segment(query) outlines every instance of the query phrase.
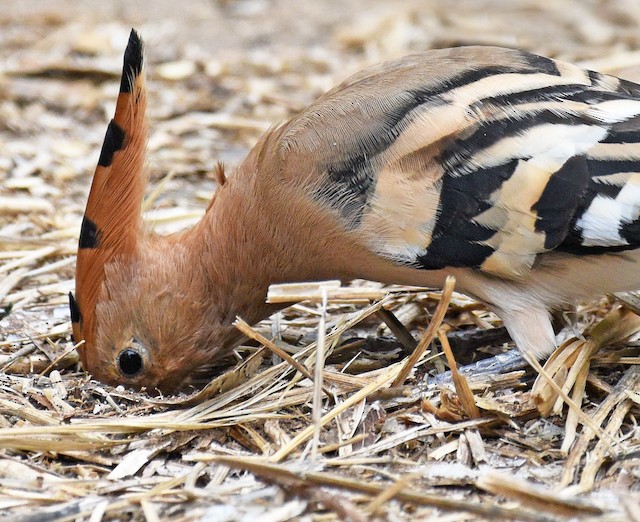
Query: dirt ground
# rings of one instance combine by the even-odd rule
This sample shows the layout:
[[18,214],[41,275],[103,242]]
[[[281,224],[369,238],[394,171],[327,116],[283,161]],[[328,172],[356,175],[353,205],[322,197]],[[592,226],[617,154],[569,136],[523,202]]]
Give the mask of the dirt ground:
[[[636,0],[457,0],[326,0],[319,2],[284,0],[104,1],[0,0],[0,519],[27,521],[56,520],[403,520],[640,520],[638,407],[640,392],[637,348],[632,341],[596,355],[583,373],[583,390],[573,392],[586,417],[558,402],[549,416],[542,416],[533,402],[543,385],[532,392],[533,372],[497,376],[471,385],[478,414],[469,411],[459,388],[430,385],[423,375],[442,370],[443,362],[424,361],[398,394],[384,392],[390,374],[402,366],[396,342],[387,361],[357,352],[349,372],[339,359],[326,365],[335,400],[324,403],[319,449],[310,439],[312,386],[270,355],[239,366],[215,383],[207,397],[159,399],[94,382],[81,369],[70,336],[67,293],[72,290],[78,233],[92,175],[118,90],[122,53],[132,26],[145,38],[149,94],[149,194],[160,189],[145,218],[160,233],[184,229],[201,216],[216,185],[211,171],[219,160],[231,171],[266,129],[290,117],[349,74],[373,63],[432,48],[473,44],[519,47],[640,82],[640,2]],[[329,305],[327,321],[334,337],[389,340],[390,336],[373,313],[380,303],[369,306],[358,299]],[[306,349],[311,366],[320,308],[307,302],[255,327],[274,336],[283,327],[285,341]],[[397,292],[383,304],[392,307],[418,338],[422,335],[440,298],[439,292]],[[611,299],[578,306],[576,332],[605,319],[616,341],[627,341],[638,324],[634,317],[617,311]],[[452,331],[500,326],[498,318],[456,294],[445,319]],[[574,344],[576,354],[586,346],[584,338]]]

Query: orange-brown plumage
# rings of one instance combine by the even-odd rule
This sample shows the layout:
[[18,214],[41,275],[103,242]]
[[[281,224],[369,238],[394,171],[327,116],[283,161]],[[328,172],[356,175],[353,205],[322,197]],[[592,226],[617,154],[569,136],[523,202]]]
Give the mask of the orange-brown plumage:
[[295,118],[265,134],[228,180],[219,169],[221,185],[201,221],[193,229],[164,238],[142,233],[140,223],[140,208],[144,186],[145,103],[140,40],[133,31],[125,58],[125,79],[131,66],[131,48],[140,50],[131,89],[123,88],[118,100],[115,122],[123,132],[123,147],[114,147],[109,131],[103,151],[112,152],[112,163],[101,158],[91,190],[78,253],[77,302],[70,298],[75,337],[86,341],[81,355],[84,367],[102,381],[171,391],[179,388],[234,346],[239,337],[232,324],[237,314],[253,323],[275,310],[264,303],[268,284],[296,281],[361,278],[385,282],[438,287],[450,273],[456,276],[458,289],[480,299],[498,313],[522,352],[540,359],[556,346],[548,310],[576,299],[640,286],[640,86],[553,60],[513,50],[477,47],[431,51],[362,71],[328,93]]
[[141,231],[141,205],[146,184],[145,167],[145,150],[147,137],[146,106],[146,92],[144,83],[142,42],[136,34],[132,32],[123,67],[122,80],[114,117],[108,128],[99,162],[95,172],[85,212],[77,258],[76,281],[76,302],[85,313],[81,314],[81,320],[73,323],[74,337],[77,342],[84,339],[85,343],[80,350],[81,361],[86,368],[94,366],[95,315],[93,311],[99,299],[104,277],[104,267],[118,259],[122,261],[133,259]]

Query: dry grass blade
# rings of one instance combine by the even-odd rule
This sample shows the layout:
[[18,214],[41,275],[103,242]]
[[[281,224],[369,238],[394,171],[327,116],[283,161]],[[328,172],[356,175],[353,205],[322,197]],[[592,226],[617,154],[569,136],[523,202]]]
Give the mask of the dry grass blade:
[[[593,415],[593,422],[601,425],[608,416],[619,404],[624,405],[628,400],[627,390],[638,390],[640,387],[640,367],[634,366],[629,368],[623,377],[616,385],[613,390],[609,393]],[[560,483],[561,486],[568,486],[572,482],[581,460],[588,450],[589,444],[596,434],[591,430],[584,430],[577,439],[566,461],[565,468]],[[598,448],[598,454],[602,454],[602,448]],[[610,448],[606,448],[610,456]]]
[[[601,438],[590,454],[589,457],[580,477],[579,490],[584,492],[592,489],[595,483],[596,475],[600,470],[604,462],[611,457],[609,449]],[[629,399],[621,401],[617,404],[610,417],[606,428],[606,432],[615,437],[619,431],[626,417],[633,405],[633,401]]]
[[342,447],[364,441],[370,435],[363,433],[353,437],[339,442],[334,444],[329,444],[319,449],[319,453],[330,453],[336,451]]
[[543,377],[551,387],[575,413],[583,425],[589,428],[602,439],[606,439],[606,443],[613,452],[613,449],[610,443],[617,444],[617,441],[604,431],[587,415],[581,410],[580,406],[573,401],[561,387],[557,384],[553,378],[534,357],[524,352],[523,355],[529,364],[538,372],[539,376]]
[[142,207],[142,211],[145,212],[151,209],[154,204],[166,187],[171,181],[175,177],[176,171],[169,171],[157,185],[153,191],[145,198]]
[[[562,389],[566,394],[571,390],[579,377],[585,378],[588,371],[590,359],[593,354],[604,346],[623,342],[640,330],[640,317],[630,311],[618,308],[613,310],[589,331],[585,332],[586,340],[578,339],[570,339],[558,348],[547,361],[544,367],[551,377],[560,374],[563,383]],[[533,395],[542,414],[547,415],[552,412],[558,415],[561,404],[557,391],[553,390],[542,377],[538,377],[532,390]]]
[[316,355],[316,363],[314,367],[314,391],[312,401],[312,418],[314,429],[313,435],[312,452],[311,456],[313,461],[317,460],[322,422],[322,401],[323,377],[325,362],[325,344],[327,303],[327,287],[322,288],[321,314],[318,326],[318,335]]
[[43,370],[38,375],[44,375],[48,374],[51,370],[55,368],[59,365],[66,367],[76,363],[79,359],[77,353],[77,349],[84,344],[84,340],[76,344],[71,346],[57,357]]
[[343,287],[340,281],[326,281],[322,282],[294,283],[271,285],[268,290],[267,299],[267,303],[277,304],[307,301],[316,302],[323,300],[323,292],[326,292],[327,298],[333,302],[345,301],[353,302],[382,299],[392,291],[401,292],[406,292],[407,288],[390,289],[386,288],[382,289],[355,287]]
[[417,343],[412,335],[404,326],[392,312],[382,307],[377,313],[377,314],[384,322],[399,342],[408,350],[412,351],[416,349],[418,343]]
[[414,479],[418,477],[415,476],[409,475],[405,476],[383,491],[370,501],[366,508],[366,511],[373,516],[377,515],[383,505],[407,488]]
[[[587,333],[587,339],[569,339],[555,351],[545,364],[544,369],[553,380],[553,384],[541,375],[537,378],[532,390],[532,395],[542,415],[560,414],[564,397],[558,392],[559,388],[565,396],[571,392],[571,402],[577,407],[570,407],[565,425],[565,435],[562,450],[567,453],[575,439],[577,425],[579,421],[593,429],[589,424],[584,422],[588,418],[577,406],[582,403],[589,370],[590,358],[602,347],[624,341],[640,330],[640,317],[629,310],[618,308],[613,310]],[[612,434],[608,434],[609,439],[614,440]]]
[[24,213],[43,213],[50,214],[54,212],[54,208],[49,200],[32,197],[6,197],[0,196],[0,214],[10,214],[8,215]]
[[[36,344],[33,343],[23,347],[12,354],[13,355],[2,357],[0,360],[2,363],[2,367],[0,367],[0,371],[4,372],[8,371],[15,362],[22,357],[29,355],[38,349]],[[28,373],[23,371],[22,373]]]
[[439,329],[438,332],[438,337],[441,343],[451,371],[452,379],[463,409],[470,418],[475,419],[482,417],[476,404],[474,396],[465,377],[458,371],[457,364],[449,343],[446,333]]
[[[13,415],[30,423],[37,426],[40,425],[49,426],[61,424],[61,420],[47,412],[38,410],[26,401],[19,403],[0,397],[0,411],[6,415]],[[11,436],[13,432],[7,431],[8,435]]]
[[[258,342],[288,363],[293,368],[312,381],[314,381],[314,377],[309,370],[274,343],[256,331],[247,323],[237,316],[234,325],[235,327],[248,337]],[[328,397],[332,397],[330,390],[323,389],[325,393]]]
[[488,425],[496,421],[490,418],[484,418],[451,423],[445,422],[439,423],[434,428],[429,425],[420,425],[405,429],[399,432],[388,436],[370,445],[364,447],[351,453],[350,458],[367,458],[366,455],[375,455],[387,452],[397,447],[409,444],[413,441],[422,440],[432,435],[436,435],[458,433],[470,428],[477,428]]
[[443,320],[452,297],[455,284],[455,278],[451,276],[447,276],[439,303],[426,331],[412,354],[406,361],[404,366],[392,384],[394,387],[402,385],[407,378],[413,368],[418,362],[429,346],[437,334],[437,332]]
[[598,507],[586,504],[578,500],[562,498],[555,492],[536,487],[528,482],[520,480],[512,476],[508,476],[496,473],[487,473],[477,480],[476,485],[480,488],[498,495],[520,501],[522,506],[534,510],[538,510],[548,513],[570,518],[592,515],[602,515],[602,510]]
[[56,247],[48,246],[39,249],[21,252],[20,256],[12,262],[8,262],[1,266],[0,267],[0,274],[19,268],[32,265],[35,262],[46,258],[52,255],[57,249]]
[[[248,470],[269,481],[287,485],[298,484],[322,486],[335,488],[379,496],[388,489],[388,485],[381,485],[370,482],[363,482],[324,472],[306,471],[295,471],[283,466],[270,463],[262,459],[250,458],[240,458],[220,456],[213,459],[217,462],[233,468]],[[396,492],[395,497],[399,500],[417,505],[429,506],[448,511],[457,511],[465,513],[472,513],[494,519],[536,521],[546,519],[516,508],[504,508],[497,505],[481,504],[466,500],[457,500],[445,498],[440,495],[429,494],[415,491],[412,487],[412,491],[402,490]]]
[[22,280],[28,272],[28,268],[21,268],[13,271],[6,276],[3,277],[0,281],[0,304],[4,305],[8,303],[12,304],[17,301],[16,295],[11,295],[9,294]]
[[84,440],[66,436],[62,437],[58,436],[37,438],[33,437],[24,437],[18,432],[15,437],[2,437],[1,442],[2,447],[16,451],[24,451],[39,452],[70,455],[75,452],[87,452],[96,451],[114,446],[127,444],[129,441],[114,441]]

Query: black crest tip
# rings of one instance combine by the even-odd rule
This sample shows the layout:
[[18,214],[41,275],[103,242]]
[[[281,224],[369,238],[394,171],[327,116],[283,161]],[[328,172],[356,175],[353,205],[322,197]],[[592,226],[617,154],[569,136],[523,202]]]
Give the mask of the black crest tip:
[[144,45],[140,36],[133,28],[130,33],[128,44],[124,53],[123,68],[120,87],[120,92],[128,93],[131,92],[133,82],[143,69],[144,61],[143,57]]

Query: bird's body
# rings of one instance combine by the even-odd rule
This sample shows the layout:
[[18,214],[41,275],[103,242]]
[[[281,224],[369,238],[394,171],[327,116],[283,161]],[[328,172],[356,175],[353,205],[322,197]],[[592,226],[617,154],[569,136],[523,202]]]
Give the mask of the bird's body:
[[[165,239],[141,234],[139,211],[143,191],[144,87],[141,77],[141,43],[132,32],[115,121],[125,137],[120,142],[107,134],[83,225],[77,272],[77,303],[72,299],[75,337],[86,341],[81,355],[85,367],[103,381],[172,390],[229,349],[237,339],[232,323],[237,315],[254,322],[274,311],[264,302],[269,283],[354,278],[432,287],[441,285],[448,274],[456,276],[458,290],[482,300],[500,316],[521,351],[541,359],[555,347],[548,311],[573,300],[640,286],[640,86],[565,63],[514,50],[474,47],[430,51],[362,71],[331,91],[293,119],[266,134],[216,194],[203,219],[192,229]],[[100,192],[111,191],[110,182],[122,188],[115,201],[102,202]]]

